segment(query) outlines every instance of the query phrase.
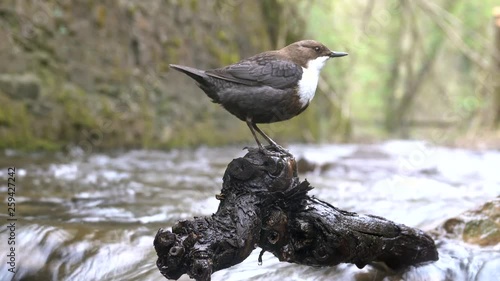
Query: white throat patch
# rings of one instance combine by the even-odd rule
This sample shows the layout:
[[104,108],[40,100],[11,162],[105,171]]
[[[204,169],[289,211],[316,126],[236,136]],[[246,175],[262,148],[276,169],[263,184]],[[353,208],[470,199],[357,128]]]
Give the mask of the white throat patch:
[[326,62],[330,57],[326,56],[322,56],[308,62],[307,68],[302,67],[303,71],[302,77],[298,84],[299,90],[298,92],[299,96],[299,100],[302,106],[306,106],[314,97],[318,82],[319,78],[320,70],[322,69]]

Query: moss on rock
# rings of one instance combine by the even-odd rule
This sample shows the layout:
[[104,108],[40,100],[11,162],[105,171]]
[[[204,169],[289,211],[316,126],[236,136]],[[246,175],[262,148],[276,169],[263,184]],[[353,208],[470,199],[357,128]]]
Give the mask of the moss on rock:
[[478,209],[467,211],[458,217],[447,220],[440,229],[445,231],[446,236],[454,238],[462,238],[465,242],[482,246],[489,246],[498,245],[500,242],[500,198],[497,198],[486,203]]

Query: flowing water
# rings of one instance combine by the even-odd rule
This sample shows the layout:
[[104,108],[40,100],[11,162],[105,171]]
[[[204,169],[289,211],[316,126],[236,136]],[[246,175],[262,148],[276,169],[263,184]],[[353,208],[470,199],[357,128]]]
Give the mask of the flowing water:
[[[209,215],[216,211],[218,203],[214,196],[220,190],[224,171],[229,161],[246,153],[238,148],[201,148],[196,150],[150,151],[141,150],[110,154],[79,154],[77,150],[72,156],[20,155],[10,151],[0,159],[1,239],[0,280],[165,280],[155,266],[156,256],[152,243],[157,229],[171,227],[177,220]],[[422,142],[392,141],[374,145],[298,145],[290,147],[292,153],[304,163],[299,177],[307,179],[314,187],[312,194],[342,209],[382,216],[397,222],[427,230],[434,229],[447,219],[474,208],[500,195],[500,151],[479,152],[431,146]],[[500,246],[479,247],[456,240],[441,238],[437,241],[440,255],[438,262],[411,269],[402,275],[385,277],[383,273],[369,266],[361,270],[345,264],[329,268],[314,268],[280,262],[269,253],[264,254],[263,264],[258,266],[258,248],[243,263],[213,274],[212,280],[474,280],[482,281],[500,280]],[[16,167],[15,216],[15,275],[8,271],[8,235],[12,235],[7,218],[7,187],[8,167]],[[189,280],[185,274],[180,280]]]

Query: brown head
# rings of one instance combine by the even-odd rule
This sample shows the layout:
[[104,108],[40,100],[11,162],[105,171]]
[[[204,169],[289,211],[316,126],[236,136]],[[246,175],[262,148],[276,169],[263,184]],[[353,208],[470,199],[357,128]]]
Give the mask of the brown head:
[[321,43],[314,40],[303,40],[291,44],[277,51],[281,54],[292,60],[303,67],[307,68],[308,62],[316,59],[320,57],[320,61],[325,62],[330,58],[346,56],[348,53],[340,52],[336,52],[332,51],[325,46]]

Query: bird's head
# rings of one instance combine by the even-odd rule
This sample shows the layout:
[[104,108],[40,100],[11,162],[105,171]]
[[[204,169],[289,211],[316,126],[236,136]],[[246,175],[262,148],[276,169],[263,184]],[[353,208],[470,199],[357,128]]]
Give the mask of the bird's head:
[[303,40],[291,44],[278,51],[283,54],[303,67],[307,68],[312,67],[317,68],[317,70],[320,70],[328,59],[336,57],[340,57],[348,55],[348,53],[331,51],[331,50],[321,43],[314,40]]

